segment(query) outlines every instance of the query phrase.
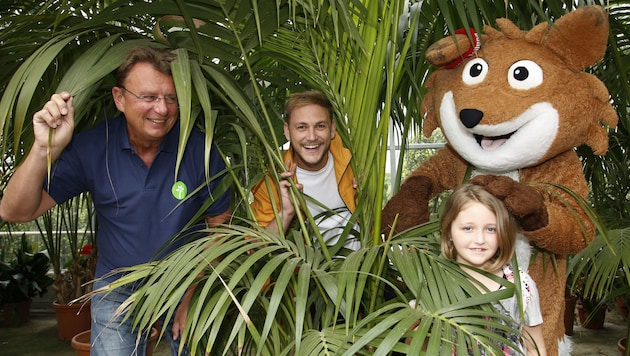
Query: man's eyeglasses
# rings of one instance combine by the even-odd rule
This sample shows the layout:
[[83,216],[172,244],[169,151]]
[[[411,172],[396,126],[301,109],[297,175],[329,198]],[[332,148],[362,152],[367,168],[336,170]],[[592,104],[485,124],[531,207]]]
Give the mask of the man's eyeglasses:
[[175,96],[168,95],[164,96],[150,95],[139,95],[134,93],[126,88],[121,86],[121,88],[131,94],[138,99],[146,103],[157,103],[161,100],[165,100],[163,101],[168,105],[176,105],[177,103],[177,97]]

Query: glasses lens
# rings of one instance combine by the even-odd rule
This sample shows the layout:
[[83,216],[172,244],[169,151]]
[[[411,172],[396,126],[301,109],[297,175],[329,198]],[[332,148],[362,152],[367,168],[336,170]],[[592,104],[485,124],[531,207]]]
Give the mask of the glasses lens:
[[173,96],[164,96],[164,101],[168,104],[176,104],[177,102],[177,97]]
[[164,100],[165,104],[172,105],[177,104],[177,98],[178,97],[169,95],[162,97],[161,97],[154,95],[139,95],[129,90],[124,87],[121,88],[143,102],[151,104],[159,102],[160,100]]

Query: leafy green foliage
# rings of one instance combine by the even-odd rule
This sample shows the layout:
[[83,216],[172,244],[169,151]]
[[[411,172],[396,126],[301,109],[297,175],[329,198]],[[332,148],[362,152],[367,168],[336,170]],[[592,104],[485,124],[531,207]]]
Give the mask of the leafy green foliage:
[[572,288],[581,288],[581,295],[584,299],[597,301],[606,300],[610,301],[619,296],[627,296],[630,289],[630,227],[619,229],[608,230],[605,236],[599,233],[591,244],[571,259],[568,269],[572,271],[573,278],[571,282]]
[[34,252],[32,247],[29,244],[25,234],[22,234],[21,241],[19,248],[14,251],[14,259],[9,262],[0,261],[0,306],[6,303],[15,303],[29,300],[38,295],[41,297],[53,283],[53,279],[48,276],[50,265],[50,261],[47,255],[42,252]]
[[[276,355],[322,351],[337,352],[347,354],[380,354],[392,349],[412,352],[425,346],[431,355],[457,343],[475,348],[492,348],[496,341],[504,341],[500,334],[484,331],[489,326],[508,332],[506,327],[496,321],[503,318],[488,303],[515,293],[513,285],[506,283],[507,288],[498,292],[482,294],[471,284],[458,266],[439,257],[439,243],[434,222],[378,245],[345,252],[328,260],[319,247],[308,246],[297,231],[284,238],[255,227],[236,226],[210,229],[211,236],[195,241],[176,251],[158,263],[151,263],[127,269],[131,273],[112,283],[110,288],[141,281],[145,282],[119,312],[133,310],[138,325],[151,325],[162,314],[173,315],[179,300],[192,283],[197,284],[183,337],[188,340],[194,352],[227,353],[236,350],[237,345],[262,354]],[[408,345],[403,342],[407,336],[417,340]],[[411,299],[418,300],[414,308],[408,303]],[[411,329],[420,320],[420,328]]]

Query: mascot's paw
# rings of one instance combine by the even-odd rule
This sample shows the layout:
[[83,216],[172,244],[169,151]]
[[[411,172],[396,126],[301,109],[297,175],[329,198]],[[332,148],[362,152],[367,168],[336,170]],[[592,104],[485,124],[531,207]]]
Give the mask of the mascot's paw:
[[548,214],[542,196],[539,192],[527,185],[517,182],[510,178],[504,176],[486,175],[481,175],[471,179],[470,183],[482,186],[493,195],[502,200],[510,213],[514,216],[525,231],[535,231],[548,225]]
[[420,176],[411,176],[404,181],[400,188],[399,192],[388,201],[383,210],[381,220],[382,230],[388,236],[398,214],[398,220],[396,220],[395,232],[400,232],[425,222],[429,220],[428,202],[432,189],[432,183],[428,177]]

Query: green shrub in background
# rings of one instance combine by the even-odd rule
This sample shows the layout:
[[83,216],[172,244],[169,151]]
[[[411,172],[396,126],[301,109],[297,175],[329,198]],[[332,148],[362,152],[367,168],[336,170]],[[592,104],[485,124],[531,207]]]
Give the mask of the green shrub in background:
[[50,258],[43,252],[34,252],[33,247],[29,244],[25,234],[22,234],[21,241],[18,248],[14,250],[14,257],[10,262],[0,261],[0,306],[9,303],[15,303],[27,301],[38,295],[41,297],[53,283],[53,279],[47,275],[50,267]]

